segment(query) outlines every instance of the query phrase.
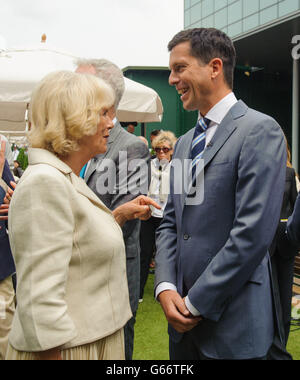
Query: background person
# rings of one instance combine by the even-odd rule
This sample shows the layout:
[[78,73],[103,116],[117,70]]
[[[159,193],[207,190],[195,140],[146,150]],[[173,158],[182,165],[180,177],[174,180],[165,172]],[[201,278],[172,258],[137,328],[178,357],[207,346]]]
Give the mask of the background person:
[[14,162],[14,166],[13,173],[15,177],[19,178],[23,175],[24,171],[21,167],[19,162],[16,159]]
[[[295,256],[297,255],[298,251],[289,240],[286,233],[286,227],[288,218],[292,215],[297,197],[296,176],[295,170],[293,168],[290,159],[291,157],[289,147],[285,137],[287,155],[285,187],[279,223],[269,251],[271,256],[272,270],[273,274],[272,278],[274,282],[274,288],[278,291],[277,302],[280,302],[278,307],[282,312],[282,322],[283,347],[285,348],[287,344],[290,330],[291,318],[291,307],[293,292],[292,293],[293,283]],[[277,360],[277,349],[278,343],[275,341],[273,346],[269,353],[269,360]]]
[[161,206],[161,210],[153,209],[151,218],[149,220],[141,222],[140,242],[141,246],[140,295],[140,302],[142,301],[145,287],[148,277],[150,264],[152,260],[155,249],[155,233],[162,220],[164,209],[166,205],[170,188],[169,184],[170,168],[170,163],[174,149],[175,144],[177,140],[175,135],[171,132],[163,131],[152,141],[153,148],[156,153],[156,158],[151,161],[151,181],[149,189],[148,196],[154,200]]
[[300,248],[300,195],[299,192],[294,206],[294,210],[292,214],[288,219],[287,226],[287,235],[289,240],[295,247],[298,251]]
[[144,143],[145,143],[145,144],[147,147],[148,149],[149,145],[148,140],[143,136],[138,136],[139,139]]
[[[273,309],[268,250],[275,233],[282,203],[286,166],[286,152],[283,133],[279,125],[270,117],[247,107],[242,101],[238,101],[232,91],[236,54],[232,41],[224,32],[215,29],[197,28],[179,32],[169,44],[171,72],[169,82],[176,87],[186,110],[199,110],[201,117],[196,126],[178,140],[173,157],[181,161],[192,160],[191,171],[174,171],[171,166],[170,181],[170,193],[162,222],[157,232],[156,277],[156,293],[169,323],[170,347],[170,357],[174,360],[216,360],[265,359],[273,341],[275,320]],[[174,191],[174,184],[177,178],[189,178],[191,184],[197,184],[197,167],[204,162],[204,182],[204,192],[198,186],[196,196],[204,195],[202,202],[193,196],[192,190],[179,194]]]
[[32,128],[28,138],[32,147],[29,154],[29,166],[17,186],[11,201],[9,213],[9,226],[12,249],[16,264],[18,277],[17,295],[18,303],[9,340],[7,359],[20,360],[33,360],[124,359],[124,346],[123,327],[131,317],[126,276],[125,253],[122,233],[117,221],[121,226],[129,219],[137,217],[145,218],[149,217],[148,197],[141,197],[117,208],[111,213],[78,176],[81,168],[89,159],[97,154],[105,152],[110,131],[113,126],[109,113],[114,101],[114,94],[111,88],[95,76],[78,74],[70,72],[55,72],[44,78],[35,91],[32,98]]
[[9,166],[12,171],[13,167],[13,154],[8,140],[4,135],[0,134],[0,142],[3,141],[6,143],[5,148],[5,158],[8,162]]
[[[0,361],[5,359],[8,343],[8,335],[10,331],[15,310],[15,292],[13,284],[13,276],[15,273],[15,266],[10,247],[9,238],[7,232],[7,224],[5,220],[7,220],[7,207],[2,207],[0,214]],[[7,160],[5,158],[5,150],[6,144],[4,140],[0,144],[1,145],[0,154],[0,205],[2,205],[8,186],[13,179]]]
[[128,133],[134,134],[135,132],[135,128],[137,127],[138,123],[136,122],[121,122],[122,127],[126,129]]
[[156,157],[156,155],[152,145],[153,140],[158,136],[161,131],[162,130],[153,130],[153,132],[152,130],[150,134],[151,150],[150,148],[151,159],[157,158]]
[[17,160],[19,154],[19,150],[16,144],[14,144],[13,146],[12,153],[14,162],[15,161]]
[[[103,59],[101,60],[83,60],[78,62],[77,72],[84,73],[90,73],[106,81],[112,88],[116,95],[115,103],[110,117],[114,118],[114,126],[110,134],[108,142],[108,148],[105,154],[95,156],[89,163],[84,176],[86,183],[110,210],[114,210],[119,206],[129,201],[134,199],[141,193],[147,194],[149,183],[149,173],[148,166],[150,157],[149,152],[145,144],[137,137],[124,130],[115,116],[116,109],[117,110],[125,89],[125,85],[123,73],[116,65],[109,61]],[[124,224],[122,229],[126,250],[126,263],[130,302],[133,317],[126,325],[124,330],[125,336],[125,348],[126,360],[131,360],[133,355],[135,318],[138,306],[140,283],[140,244],[139,240],[140,228],[140,220],[130,220]],[[99,181],[109,168],[107,166],[108,161],[112,164],[119,176],[117,177],[115,182],[111,184],[111,190],[108,192],[103,192],[99,190]],[[141,172],[140,167],[136,164],[137,160],[144,164],[145,170]],[[125,160],[120,159],[120,153],[127,158]],[[120,178],[125,172],[124,180]]]

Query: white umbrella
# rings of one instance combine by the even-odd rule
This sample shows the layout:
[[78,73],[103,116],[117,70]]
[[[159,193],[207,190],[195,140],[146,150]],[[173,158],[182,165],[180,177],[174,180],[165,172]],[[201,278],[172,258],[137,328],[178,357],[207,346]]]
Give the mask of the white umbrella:
[[[0,51],[0,131],[9,134],[20,134],[26,132],[25,113],[30,100],[32,91],[38,82],[49,73],[58,70],[75,70],[77,57],[70,54],[61,52],[49,47],[46,44],[42,43],[36,47],[20,49],[8,49],[4,51]],[[150,88],[133,81],[125,77],[125,92],[120,104],[119,110],[117,115],[120,121],[154,122],[161,121],[163,112],[162,102],[157,93]]]
[[74,71],[76,57],[68,54],[57,51],[53,49],[48,49],[45,44],[41,43],[39,47],[33,48],[19,49],[2,51],[0,54],[0,101],[5,102],[24,102],[28,103],[30,100],[32,91],[38,82],[49,73],[58,70],[67,70]]
[[144,123],[149,122],[162,122],[163,110],[162,102],[158,94],[152,89],[139,83],[129,79],[125,77],[125,91],[118,108],[117,116],[120,121],[129,122],[140,122]]

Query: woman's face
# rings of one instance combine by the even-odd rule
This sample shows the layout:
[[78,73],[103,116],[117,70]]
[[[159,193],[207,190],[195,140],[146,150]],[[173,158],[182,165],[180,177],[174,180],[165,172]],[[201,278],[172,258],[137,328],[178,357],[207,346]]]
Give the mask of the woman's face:
[[96,155],[105,153],[107,149],[107,144],[110,132],[114,125],[113,120],[115,114],[114,107],[108,108],[103,108],[100,112],[100,120],[97,127],[97,131],[95,135],[91,136],[86,136],[82,139],[81,144],[85,146],[89,151],[91,157],[95,157]]
[[164,142],[160,144],[154,149],[156,153],[156,155],[159,161],[163,160],[167,160],[170,162],[172,157],[173,151],[173,150],[168,142]]

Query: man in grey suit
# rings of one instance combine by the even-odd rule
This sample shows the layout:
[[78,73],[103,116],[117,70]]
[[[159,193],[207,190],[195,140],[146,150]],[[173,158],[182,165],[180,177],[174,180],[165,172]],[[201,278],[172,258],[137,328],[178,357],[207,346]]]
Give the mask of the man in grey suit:
[[[149,152],[146,146],[140,139],[124,130],[116,118],[114,120],[114,126],[110,133],[107,152],[103,155],[99,155],[90,161],[87,167],[84,178],[87,184],[103,202],[108,208],[112,210],[142,194],[146,194],[148,190],[148,165],[150,158]],[[122,229],[125,243],[126,253],[127,274],[131,309],[134,317],[127,323],[124,330],[125,336],[125,356],[127,361],[132,359],[134,339],[134,327],[139,297],[140,247],[139,242],[140,220],[135,220],[127,221]],[[101,60],[83,60],[78,62],[78,67],[77,72],[91,73],[108,82],[113,89],[116,95],[114,110],[109,111],[114,113],[117,109],[124,92],[125,85],[122,71],[115,64],[103,59]],[[143,166],[138,166],[140,162]]]
[[285,180],[286,151],[282,129],[272,118],[249,108],[241,101],[237,101],[232,91],[236,53],[231,40],[222,32],[215,29],[198,28],[179,32],[169,44],[171,72],[169,82],[176,87],[186,110],[199,110],[199,120],[196,127],[180,138],[174,151],[173,164],[192,159],[190,182],[196,190],[196,195],[188,188],[180,194],[178,190],[178,176],[188,178],[187,173],[178,171],[178,165],[171,170],[171,189],[163,220],[157,233],[156,278],[156,293],[169,323],[170,347],[170,358],[174,360],[225,359],[265,359],[273,340],[275,320],[270,281],[270,270],[268,249],[274,236],[279,219]]

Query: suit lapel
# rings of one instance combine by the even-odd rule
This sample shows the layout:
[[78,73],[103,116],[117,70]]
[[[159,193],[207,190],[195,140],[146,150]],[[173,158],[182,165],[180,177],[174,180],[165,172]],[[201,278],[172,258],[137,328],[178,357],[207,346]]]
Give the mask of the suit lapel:
[[87,182],[96,169],[97,163],[98,158],[96,157],[94,158],[92,158],[88,163],[87,169],[86,172],[84,176],[84,180]]
[[238,101],[227,114],[219,126],[214,136],[209,145],[206,149],[203,156],[204,162],[204,170],[211,161],[217,153],[222,147],[236,129],[238,126],[237,119],[244,116],[249,108],[241,101]]
[[118,120],[117,120],[114,125],[114,126],[111,131],[110,134],[107,145],[107,149],[105,153],[104,154],[100,154],[95,157],[89,161],[88,167],[86,173],[84,177],[85,182],[88,182],[91,176],[92,176],[96,169],[98,164],[104,159],[108,156],[114,142],[120,133],[122,128]]
[[[213,159],[218,152],[223,146],[238,126],[237,119],[244,116],[249,108],[242,101],[238,101],[227,114],[221,123],[218,127],[217,130],[210,143],[206,148],[203,155],[204,164],[203,171]],[[203,173],[199,173],[199,176],[204,174]]]
[[70,179],[72,184],[78,193],[88,198],[93,204],[107,212],[111,213],[109,210],[101,201],[95,194],[86,184],[83,179],[82,179],[78,177],[73,173],[70,174]]
[[205,150],[203,155],[204,165],[204,169],[211,161],[217,153],[219,151],[235,130],[237,127],[237,123],[232,118],[229,123],[228,120],[227,120],[221,123],[218,128],[213,138],[210,143]]

